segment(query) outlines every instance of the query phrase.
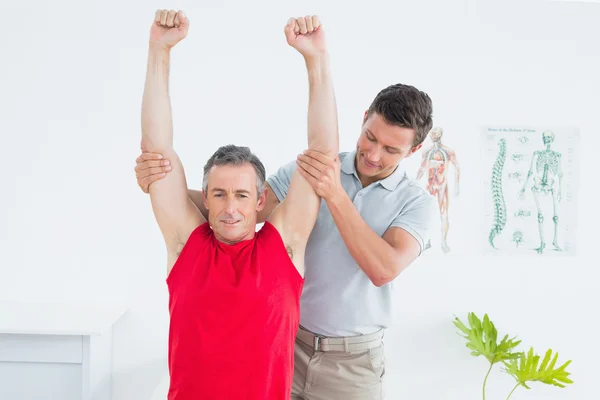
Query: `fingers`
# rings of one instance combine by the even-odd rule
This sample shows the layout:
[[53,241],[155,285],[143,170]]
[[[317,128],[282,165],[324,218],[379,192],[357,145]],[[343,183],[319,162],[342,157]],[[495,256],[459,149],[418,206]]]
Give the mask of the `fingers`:
[[151,159],[144,160],[143,157],[156,157],[160,155],[150,154],[152,153],[143,153],[136,161],[137,163],[134,169],[138,185],[144,193],[149,193],[149,185],[154,182],[165,177],[167,173],[171,171],[172,168],[170,164],[169,160]]
[[306,24],[307,33],[313,32],[314,30],[313,25],[313,21],[311,16],[306,16],[305,15],[304,20]]
[[294,18],[290,18],[287,23],[285,30],[287,35],[292,32],[296,35],[301,34],[303,35],[312,33],[320,28],[321,24],[319,17],[315,15],[312,16],[308,15],[304,17]]
[[321,24],[320,20],[318,16],[314,15],[313,17],[312,15],[312,22],[313,30],[317,30],[320,28]]
[[300,157],[298,157],[297,161],[297,165],[306,172],[315,178],[315,179],[319,179],[321,175],[322,175],[320,170],[306,161]]
[[[326,155],[325,154],[315,150],[308,149],[303,152],[303,156],[309,158],[304,161],[311,162],[310,158],[311,159],[315,160],[315,161],[327,166],[333,166],[334,162],[331,158]],[[314,163],[313,161],[313,165],[315,165]]]
[[311,186],[316,190],[316,186],[318,186],[319,182],[314,176],[310,174],[300,166],[299,165],[298,171]]
[[299,18],[298,17],[297,22],[299,26],[299,33],[301,34],[305,34],[308,32],[307,28],[307,24],[305,19],[303,18]]
[[137,181],[138,180],[139,180],[152,176],[164,174],[171,171],[171,166],[158,166],[154,167],[151,167],[139,169],[135,168]]
[[167,20],[166,25],[169,27],[174,27],[174,23],[175,17],[177,13],[175,10],[169,10],[167,16]]
[[285,27],[284,28],[285,35],[288,42],[289,44],[294,38],[298,32],[298,26],[295,19],[293,18],[289,18]]
[[186,29],[189,25],[189,20],[187,16],[184,12],[180,10],[180,11],[177,12],[176,19],[177,23],[176,26]]
[[142,152],[138,158],[136,159],[136,163],[139,163],[145,161],[162,159],[163,157],[162,155],[158,153]]
[[159,25],[170,28],[175,27],[187,27],[189,21],[187,17],[183,11],[170,10],[164,9],[158,9],[155,14],[155,22]]
[[172,167],[171,168],[170,164],[168,160],[162,161],[149,161],[143,162],[136,164],[134,170],[138,178],[147,176],[147,175],[170,171]]
[[166,24],[168,16],[168,10],[161,10],[161,13],[159,23],[162,26],[166,26]]
[[144,193],[149,193],[149,188],[150,184],[158,180],[163,178],[166,174],[165,173],[161,173],[161,174],[152,175],[144,178],[142,179],[138,179],[138,184]]
[[139,185],[141,179],[151,176],[163,174],[170,172],[172,168],[169,160],[163,160],[162,155],[154,153],[142,153],[136,160],[136,165],[134,169]]

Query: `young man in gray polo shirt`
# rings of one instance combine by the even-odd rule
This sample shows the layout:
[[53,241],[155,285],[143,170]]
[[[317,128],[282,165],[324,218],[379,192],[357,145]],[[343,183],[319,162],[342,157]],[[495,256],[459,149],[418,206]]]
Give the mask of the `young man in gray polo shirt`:
[[[300,323],[295,349],[295,366],[292,399],[319,400],[382,399],[385,364],[383,345],[383,332],[390,324],[393,314],[392,292],[394,279],[420,255],[431,234],[436,208],[435,199],[405,173],[401,161],[418,151],[432,126],[432,104],[428,95],[411,86],[396,84],[383,89],[376,97],[366,112],[355,150],[341,153],[337,162],[330,162],[318,153],[307,151],[268,178],[268,200],[258,222],[265,221],[271,212],[286,196],[294,170],[298,168],[322,199],[319,215],[307,245],[305,256],[305,281],[301,300]],[[156,154],[144,153],[137,160],[136,172],[139,186],[147,193],[149,184],[168,173],[168,160],[158,160]],[[190,197],[202,212],[206,213],[200,191],[189,191]]]

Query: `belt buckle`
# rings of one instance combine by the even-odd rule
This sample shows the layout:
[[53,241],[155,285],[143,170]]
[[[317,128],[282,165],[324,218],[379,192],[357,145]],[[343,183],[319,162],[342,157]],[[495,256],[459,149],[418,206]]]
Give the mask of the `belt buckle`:
[[321,337],[316,335],[315,335],[313,339],[313,347],[315,352],[320,350],[320,343]]

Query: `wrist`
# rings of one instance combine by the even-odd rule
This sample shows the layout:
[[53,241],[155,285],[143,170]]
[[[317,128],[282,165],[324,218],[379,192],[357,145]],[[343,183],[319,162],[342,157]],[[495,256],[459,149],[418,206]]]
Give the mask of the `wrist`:
[[166,45],[162,43],[157,42],[149,41],[149,53],[153,55],[162,56],[169,56],[170,54],[170,48]]
[[325,200],[328,205],[335,207],[340,207],[343,203],[346,198],[347,198],[346,194],[343,190],[339,189],[334,192],[327,198]]
[[326,50],[322,50],[314,53],[308,54],[304,56],[304,60],[306,65],[308,69],[315,68],[320,68],[324,65],[328,64],[329,60],[329,55]]

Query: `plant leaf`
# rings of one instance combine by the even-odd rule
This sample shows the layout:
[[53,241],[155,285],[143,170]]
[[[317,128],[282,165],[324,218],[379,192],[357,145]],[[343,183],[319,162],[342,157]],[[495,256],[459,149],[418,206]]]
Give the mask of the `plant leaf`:
[[507,334],[498,344],[498,333],[496,328],[486,313],[482,321],[471,311],[468,315],[469,328],[457,317],[455,317],[454,324],[463,335],[462,336],[467,340],[466,347],[471,350],[471,355],[476,356],[483,356],[492,364],[508,360],[519,359],[520,354],[513,352],[514,348],[521,342],[513,339],[509,339]]
[[505,366],[505,372],[513,376],[520,385],[530,390],[530,387],[526,384],[529,382],[539,382],[564,388],[568,384],[574,383],[569,377],[570,373],[566,371],[566,367],[571,363],[570,359],[557,368],[555,366],[558,359],[558,352],[552,358],[552,350],[548,348],[540,365],[540,356],[534,353],[533,348],[530,348],[526,355],[524,354],[518,359],[513,359],[503,362]]

